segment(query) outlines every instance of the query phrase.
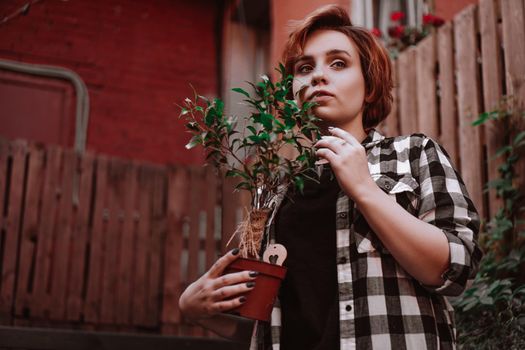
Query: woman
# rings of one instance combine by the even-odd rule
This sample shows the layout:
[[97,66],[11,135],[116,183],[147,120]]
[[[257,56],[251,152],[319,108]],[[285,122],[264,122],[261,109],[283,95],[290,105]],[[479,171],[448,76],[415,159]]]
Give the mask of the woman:
[[[317,103],[314,111],[329,133],[316,144],[320,163],[328,163],[319,183],[308,183],[303,195],[292,193],[280,203],[274,224],[275,239],[286,246],[288,273],[273,311],[271,327],[260,326],[252,340],[252,347],[283,349],[447,349],[456,347],[453,311],[444,296],[461,294],[470,278],[475,275],[481,255],[476,239],[479,228],[479,217],[462,181],[442,147],[421,133],[387,139],[373,128],[388,116],[391,106],[391,68],[387,53],[368,31],[352,26],[347,13],[338,6],[327,6],[316,11],[300,22],[289,38],[283,55],[287,72],[294,74],[293,88],[297,102],[313,101]],[[220,259],[211,269],[184,292],[180,300],[181,310],[188,318],[233,339],[250,329],[219,313],[239,306],[246,299],[240,296],[256,284],[256,273],[244,272],[219,277],[224,268],[237,257],[236,249]]]

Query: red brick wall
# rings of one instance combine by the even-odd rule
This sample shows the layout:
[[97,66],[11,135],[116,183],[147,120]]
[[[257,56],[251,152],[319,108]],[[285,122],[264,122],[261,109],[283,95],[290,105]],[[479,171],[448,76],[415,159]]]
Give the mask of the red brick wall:
[[[19,60],[26,62],[62,66],[76,71],[87,84],[91,101],[87,149],[112,155],[159,163],[200,163],[203,158],[200,149],[190,152],[183,149],[188,137],[177,120],[177,110],[173,105],[191,94],[190,81],[200,94],[217,96],[219,87],[217,72],[217,22],[219,18],[217,1],[209,0],[176,1],[170,0],[141,1],[95,0],[75,0],[71,1],[43,1],[34,5],[27,16],[20,16],[0,27],[0,58]],[[5,16],[26,2],[11,0],[3,0],[0,5],[0,17]]]

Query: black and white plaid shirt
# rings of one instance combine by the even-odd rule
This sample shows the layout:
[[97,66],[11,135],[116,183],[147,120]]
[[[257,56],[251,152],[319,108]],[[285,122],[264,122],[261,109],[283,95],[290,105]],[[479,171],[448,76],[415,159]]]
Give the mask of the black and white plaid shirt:
[[[453,309],[445,297],[460,295],[476,273],[482,254],[476,241],[479,228],[479,217],[460,176],[453,167],[446,152],[437,142],[422,134],[386,138],[373,128],[362,143],[367,152],[370,173],[377,185],[414,216],[443,230],[449,242],[450,256],[450,267],[443,275],[444,283],[438,287],[426,287],[409,275],[387,251],[351,200],[342,191],[339,195],[336,207],[337,272],[339,296],[340,349],[455,349],[455,330]],[[272,350],[279,350],[281,317],[278,299],[272,313],[271,326]],[[259,325],[253,337],[251,349],[268,348],[268,344],[263,345],[263,325]],[[283,195],[276,199],[276,206],[280,205]]]

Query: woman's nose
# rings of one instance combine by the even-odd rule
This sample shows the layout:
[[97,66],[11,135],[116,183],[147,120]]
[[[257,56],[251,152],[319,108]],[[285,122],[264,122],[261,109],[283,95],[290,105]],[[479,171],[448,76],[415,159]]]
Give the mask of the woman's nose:
[[319,84],[322,83],[326,84],[326,76],[323,69],[320,67],[315,69],[312,75],[312,79],[311,83],[314,87],[315,86]]

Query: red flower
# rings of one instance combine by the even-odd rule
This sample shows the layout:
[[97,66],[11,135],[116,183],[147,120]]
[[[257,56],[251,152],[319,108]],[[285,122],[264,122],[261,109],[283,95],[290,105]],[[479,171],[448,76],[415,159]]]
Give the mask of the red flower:
[[392,21],[399,21],[403,19],[404,19],[405,15],[403,12],[399,11],[396,11],[392,12],[390,17]]
[[373,28],[371,31],[372,35],[373,35],[378,38],[381,38],[382,37],[382,33],[380,29],[378,28]]
[[389,27],[388,32],[389,36],[393,38],[400,38],[404,35],[405,27],[402,25],[396,25],[398,26]]
[[435,16],[431,14],[424,14],[423,17],[423,24],[426,25],[432,25],[436,27],[438,27],[444,24],[444,20],[442,18]]
[[439,17],[435,17],[434,20],[433,25],[436,27],[438,27],[444,24],[445,23],[444,19],[443,19]]

